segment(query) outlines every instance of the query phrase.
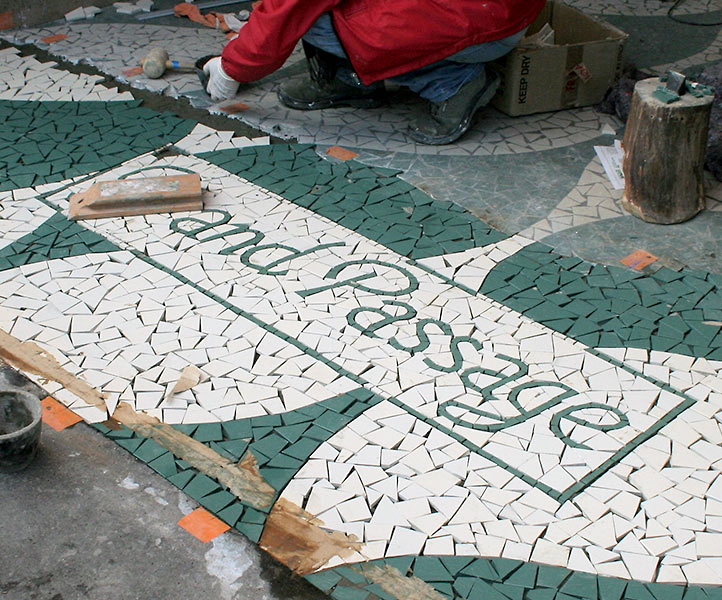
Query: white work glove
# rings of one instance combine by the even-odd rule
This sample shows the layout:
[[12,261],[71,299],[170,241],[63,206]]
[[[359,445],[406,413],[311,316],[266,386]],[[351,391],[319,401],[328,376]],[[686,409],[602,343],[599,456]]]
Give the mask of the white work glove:
[[221,63],[221,57],[219,56],[211,59],[204,65],[203,70],[208,77],[208,82],[206,90],[214,101],[221,101],[229,99],[235,96],[238,90],[240,83],[227,75],[224,70]]

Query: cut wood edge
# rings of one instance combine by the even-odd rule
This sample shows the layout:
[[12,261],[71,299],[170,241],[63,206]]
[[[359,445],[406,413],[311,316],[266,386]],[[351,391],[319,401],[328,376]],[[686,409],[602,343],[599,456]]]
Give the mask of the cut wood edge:
[[96,407],[107,414],[107,407],[104,400],[104,395],[98,390],[61,366],[55,357],[34,342],[30,341],[22,342],[0,328],[0,358],[12,366],[24,372],[39,376],[59,384],[89,405]]
[[267,519],[259,546],[299,575],[305,575],[315,572],[335,557],[346,558],[359,551],[362,545],[356,537],[342,532],[330,532],[321,528],[317,519],[311,514],[284,498],[280,498],[275,504]]
[[243,502],[261,510],[270,508],[276,493],[275,489],[265,481],[259,470],[255,456],[249,450],[238,464],[234,463],[211,448],[179,431],[171,425],[163,423],[153,416],[137,412],[128,403],[120,402],[113,415],[114,419],[144,437],[152,439],[171,452],[208,476],[215,479]]

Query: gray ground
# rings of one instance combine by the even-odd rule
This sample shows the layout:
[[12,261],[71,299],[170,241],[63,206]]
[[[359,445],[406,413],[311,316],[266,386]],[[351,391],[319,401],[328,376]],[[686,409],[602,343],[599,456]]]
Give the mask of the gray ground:
[[[229,531],[209,543],[202,543],[176,524],[180,518],[198,506],[147,466],[82,422],[59,433],[45,426],[37,459],[25,470],[14,474],[0,474],[0,600],[11,600],[319,600],[327,596],[295,576],[238,533]],[[8,367],[0,365],[0,388],[32,386]]]

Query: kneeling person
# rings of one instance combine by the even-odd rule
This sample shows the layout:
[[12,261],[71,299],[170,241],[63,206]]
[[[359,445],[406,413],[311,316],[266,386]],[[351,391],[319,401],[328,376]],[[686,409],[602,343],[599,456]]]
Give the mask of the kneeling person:
[[409,136],[423,144],[449,144],[468,131],[474,113],[490,101],[499,86],[498,74],[484,68],[485,63],[505,55],[515,47],[545,4],[545,0],[394,0],[319,0],[310,4],[297,0],[263,0],[237,37],[227,44],[221,56],[212,59],[203,67],[209,77],[208,92],[216,101],[236,95],[239,83],[259,80],[281,67],[301,38],[309,69],[308,75],[293,78],[281,85],[277,96],[284,105],[301,110],[311,110],[342,106],[373,107],[381,105],[384,99],[384,79],[407,87],[428,102],[426,112],[409,125]]

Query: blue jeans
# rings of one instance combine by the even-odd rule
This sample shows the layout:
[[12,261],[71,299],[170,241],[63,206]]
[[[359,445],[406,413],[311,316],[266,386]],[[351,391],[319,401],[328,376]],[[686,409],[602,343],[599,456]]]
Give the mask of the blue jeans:
[[[410,72],[392,77],[390,81],[409,88],[423,98],[433,102],[442,102],[455,95],[464,84],[480,75],[484,69],[484,63],[494,60],[506,54],[515,48],[526,32],[527,28],[504,39],[471,46],[445,59]],[[330,13],[324,13],[312,26],[303,37],[304,41],[331,54],[348,60],[347,55],[334,29]],[[336,76],[347,84],[360,85],[350,66],[340,68]]]

